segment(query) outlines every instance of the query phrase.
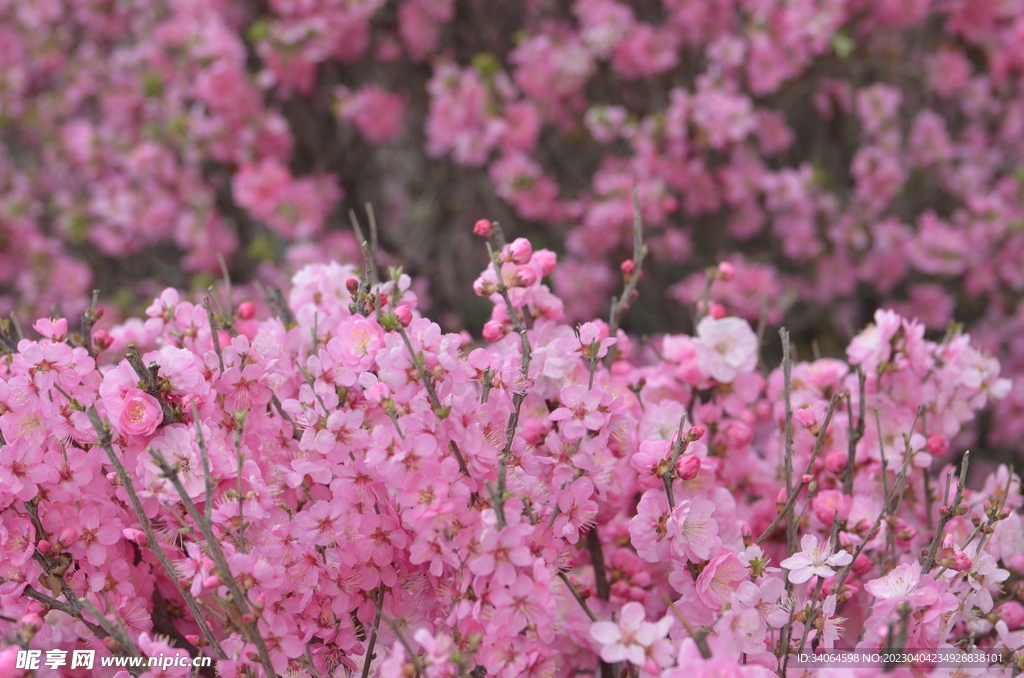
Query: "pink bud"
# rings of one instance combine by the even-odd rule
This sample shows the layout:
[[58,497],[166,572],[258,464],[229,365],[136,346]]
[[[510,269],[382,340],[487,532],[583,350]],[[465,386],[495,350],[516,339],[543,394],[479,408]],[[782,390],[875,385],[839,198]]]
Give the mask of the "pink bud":
[[676,464],[676,473],[684,480],[691,480],[697,477],[697,474],[700,470],[700,457],[688,453],[687,455],[680,457]]
[[489,321],[484,325],[482,333],[485,340],[493,342],[499,340],[504,337],[507,332],[507,328],[502,323],[495,321]]
[[359,288],[359,280],[354,278],[350,278],[346,280],[346,288],[350,295],[357,295]]
[[776,501],[776,507],[780,508],[785,505],[788,500],[788,493],[786,488],[781,488],[777,496]]
[[216,588],[222,585],[223,583],[222,579],[218,576],[214,575],[210,575],[203,583],[203,587],[209,589]]
[[45,554],[49,554],[52,550],[52,546],[49,541],[45,539],[41,539],[37,544],[37,549],[40,553]]
[[946,453],[948,449],[948,442],[944,435],[933,434],[928,437],[926,444],[926,451],[933,456],[940,456]]
[[532,254],[532,247],[529,241],[524,238],[517,238],[509,247],[509,254],[512,262],[522,265],[529,262]]
[[801,483],[805,484],[809,484],[813,479],[813,476],[809,474],[803,474],[801,477]]
[[33,632],[33,633],[42,628],[44,622],[42,617],[38,614],[34,613],[29,613],[22,616],[19,621],[23,625]]
[[956,551],[953,556],[952,561],[953,559],[952,569],[959,572],[969,571],[973,566],[972,560],[962,551]]
[[1012,631],[1024,627],[1024,605],[1016,601],[1009,601],[996,608],[996,612],[1000,615],[1002,620],[1006,623],[1008,628]]
[[106,477],[109,482],[114,485],[117,486],[121,485],[120,479],[117,472],[111,471],[106,474]]
[[412,310],[408,305],[403,304],[395,308],[393,312],[400,323],[405,327],[409,326],[413,319]]
[[531,257],[531,263],[540,266],[541,272],[541,277],[549,275],[554,271],[557,265],[557,255],[552,251],[544,249],[534,251]]
[[93,310],[93,317],[97,320],[101,319],[104,315],[105,311],[104,307],[98,306]]
[[148,543],[148,539],[145,533],[140,530],[132,528],[125,528],[122,532],[123,536],[128,540],[142,546],[146,546]]
[[490,237],[493,233],[492,223],[486,219],[480,219],[473,225],[473,234],[484,237]]
[[721,319],[727,316],[725,307],[723,305],[716,303],[711,303],[708,310],[708,315],[716,319]]
[[77,530],[71,527],[67,527],[61,531],[59,542],[66,545],[75,542],[78,538],[79,534]]
[[185,634],[185,639],[194,645],[199,645],[201,641],[201,637],[196,634]]
[[719,275],[720,279],[726,282],[730,282],[735,279],[736,273],[735,266],[729,262],[721,262],[718,267]]
[[522,287],[531,287],[539,281],[536,272],[530,266],[523,266],[516,270],[516,278]]
[[872,568],[872,563],[870,559],[862,553],[853,561],[852,570],[857,576],[862,576],[868,573]]
[[697,425],[691,428],[688,433],[687,436],[690,442],[700,440],[704,436],[705,432],[705,427]]
[[826,455],[825,462],[825,466],[828,471],[837,475],[846,469],[848,454],[837,450],[833,450]]
[[256,313],[256,307],[253,301],[246,301],[239,305],[236,310],[236,315],[239,319],[246,320],[250,320],[254,318]]
[[628,278],[635,272],[636,268],[636,263],[631,259],[627,259],[621,263],[620,268],[623,275]]
[[497,291],[496,285],[483,277],[478,277],[473,285],[474,292],[478,296],[485,297],[489,296]]
[[94,349],[98,354],[111,346],[114,340],[112,336],[107,332],[103,330],[95,330],[92,336],[92,340]]
[[26,602],[25,609],[27,613],[35,613],[41,616],[45,616],[49,611],[51,609],[49,605],[39,601],[31,600]]

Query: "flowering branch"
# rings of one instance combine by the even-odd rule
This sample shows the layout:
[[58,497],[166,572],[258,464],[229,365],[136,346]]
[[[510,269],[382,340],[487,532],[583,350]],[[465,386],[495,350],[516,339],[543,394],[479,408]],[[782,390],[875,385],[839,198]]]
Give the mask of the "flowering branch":
[[188,513],[199,527],[206,541],[206,549],[221,574],[221,579],[226,586],[237,609],[226,608],[234,624],[240,629],[244,629],[250,641],[256,646],[261,663],[268,678],[274,678],[276,674],[273,669],[266,644],[257,627],[256,622],[251,616],[251,611],[247,600],[234,578],[227,561],[213,532],[211,522],[204,519],[198,510],[181,481],[176,469],[170,466],[166,459],[160,451],[151,447],[148,451],[160,468],[164,475],[175,487]]
[[[113,451],[109,429],[102,421],[94,405],[90,405],[87,415],[99,438],[98,442],[116,471],[121,486],[125,488],[135,514],[139,520],[146,538],[146,545],[153,551],[164,570],[172,581],[178,582],[178,574],[164,550],[144,510],[137,494],[132,480],[124,466]],[[221,647],[215,635],[200,611],[196,600],[188,589],[179,586],[179,589],[203,636],[222,660],[227,656]]]
[[822,448],[825,436],[835,409],[840,399],[849,394],[833,394],[822,425],[818,432],[812,453],[806,465],[798,486],[788,496],[786,502],[769,525],[755,542],[759,546],[774,530],[785,516],[789,515],[802,489],[812,482],[811,473],[814,464]]
[[[609,336],[613,338],[617,336],[620,321],[627,311],[635,296],[637,286],[641,277],[643,261],[647,254],[647,249],[643,242],[643,226],[637,188],[635,182],[632,187],[633,217],[633,264],[632,269],[626,276],[626,281],[622,294],[618,297],[612,297],[611,309],[609,319]],[[605,367],[609,369],[613,363],[618,349],[614,345],[609,347],[605,360]]]
[[955,516],[964,515],[967,511],[967,507],[962,504],[970,455],[969,451],[965,451],[962,459],[960,473],[957,480],[957,488],[952,504],[940,506],[939,519],[931,544],[922,565],[922,571],[926,573],[930,571],[934,565],[937,552],[943,537],[946,525]]

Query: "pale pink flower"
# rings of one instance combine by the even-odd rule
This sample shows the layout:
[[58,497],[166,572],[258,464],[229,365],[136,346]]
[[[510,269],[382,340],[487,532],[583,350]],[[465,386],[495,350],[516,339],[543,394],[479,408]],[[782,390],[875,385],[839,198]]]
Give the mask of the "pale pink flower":
[[820,543],[815,535],[805,534],[801,541],[801,551],[782,561],[780,566],[791,571],[788,575],[789,581],[795,584],[801,584],[815,576],[830,577],[836,573],[833,567],[842,567],[852,562],[852,555],[844,550],[833,553],[831,540]]
[[671,663],[671,645],[665,639],[671,624],[671,617],[666,616],[657,622],[647,622],[644,606],[637,602],[629,602],[624,605],[619,614],[618,623],[607,621],[601,621],[591,624],[590,636],[601,645],[600,655],[603,660],[610,663],[626,661],[641,667],[647,665],[649,657],[654,659],[657,666],[666,666]]
[[747,321],[734,317],[717,319],[710,316],[705,317],[698,323],[696,340],[692,341],[701,371],[721,383],[730,383],[740,374],[751,372],[757,365],[757,338]]
[[669,534],[673,535],[673,551],[679,557],[694,562],[702,562],[708,559],[712,549],[718,541],[718,523],[712,516],[716,506],[713,502],[702,499],[680,500],[672,512],[668,525]]

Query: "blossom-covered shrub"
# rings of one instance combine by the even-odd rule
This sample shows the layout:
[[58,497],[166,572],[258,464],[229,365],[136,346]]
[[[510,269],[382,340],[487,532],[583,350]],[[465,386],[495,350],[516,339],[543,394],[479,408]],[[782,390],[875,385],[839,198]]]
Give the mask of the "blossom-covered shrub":
[[[645,290],[671,289],[671,297],[689,308],[703,298],[704,268],[726,260],[736,265],[738,285],[713,284],[710,297],[732,316],[790,327],[800,347],[817,345],[834,358],[880,306],[894,310],[939,334],[955,319],[1002,362],[1009,378],[1024,374],[1024,349],[1020,348],[1024,116],[1023,0],[506,0],[126,1],[0,2],[0,316],[80,315],[94,286],[121,312],[166,287],[206,289],[224,261],[235,281],[279,285],[305,264],[358,259],[359,244],[348,231],[350,209],[364,222],[367,201],[376,207],[383,250],[401,258],[423,292],[429,282],[437,318],[449,329],[478,328],[478,309],[467,296],[477,250],[453,225],[487,213],[504,222],[528,221],[529,234],[564,257],[551,285],[575,322],[596,316],[617,281],[617,266],[629,256],[632,185],[636,185],[652,253]],[[1017,388],[975,432],[984,447],[1010,448],[1021,437],[1024,388]],[[629,323],[640,333],[691,331],[690,317],[659,295],[647,294]]]
[[[18,651],[93,649],[103,656],[155,656],[176,652],[212,657],[221,676],[620,676],[796,676],[795,655],[843,648],[1005,653],[971,675],[1011,675],[1012,651],[1024,644],[1024,532],[1020,478],[1004,465],[986,471],[967,487],[968,458],[950,442],[987,402],[1007,395],[998,362],[957,332],[930,342],[922,325],[885,310],[849,344],[846,360],[792,361],[785,333],[783,366],[758,370],[760,342],[748,323],[717,308],[699,321],[696,336],[672,335],[641,345],[615,326],[633,296],[644,252],[624,267],[625,291],[611,319],[572,326],[544,280],[555,271],[556,255],[520,239],[506,246],[485,221],[475,229],[491,237],[497,251],[474,288],[496,303],[485,345],[449,332],[420,314],[408,277],[395,269],[382,285],[348,265],[310,265],[298,273],[278,316],[256,319],[251,304],[194,306],[169,288],[147,309],[147,320],[91,332],[70,335],[67,320],[38,320],[39,340],[23,339],[0,361],[0,676],[22,678]],[[113,675],[98,666],[92,673],[40,666],[37,676]],[[190,668],[133,669],[147,677],[189,675]]]

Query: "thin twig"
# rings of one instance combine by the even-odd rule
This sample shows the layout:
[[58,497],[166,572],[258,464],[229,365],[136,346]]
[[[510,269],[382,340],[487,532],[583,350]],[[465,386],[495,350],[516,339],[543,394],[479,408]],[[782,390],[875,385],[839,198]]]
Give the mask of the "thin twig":
[[940,507],[940,517],[927,555],[922,565],[922,572],[929,573],[934,564],[937,552],[943,537],[945,527],[959,512],[963,497],[969,465],[969,451],[965,451],[962,460],[960,474],[957,480],[957,487],[955,496],[951,505]]
[[781,521],[791,510],[803,488],[808,485],[810,481],[805,482],[803,478],[811,473],[814,464],[822,448],[827,431],[836,406],[844,394],[833,394],[823,424],[819,429],[813,450],[800,481],[799,485],[790,493],[784,506],[777,513],[774,519],[755,542],[758,546],[771,534]]
[[[491,493],[497,519],[499,526],[503,528],[506,524],[504,513],[504,502],[507,483],[507,467],[519,421],[522,404],[526,396],[525,392],[513,392],[512,397],[513,410],[509,415],[506,431],[506,443],[499,460],[497,487]],[[514,329],[520,338],[521,354],[520,373],[523,389],[529,379],[529,371],[532,354],[532,349],[526,329],[520,318],[519,312],[514,306],[503,282],[500,265],[491,245],[487,243],[488,253],[498,281],[497,290],[504,302]],[[500,240],[504,241],[504,235],[495,223],[495,233],[500,236]]]
[[[648,249],[643,244],[643,227],[637,188],[635,182],[632,188],[633,210],[633,260],[635,267],[625,284],[621,296],[617,298],[613,297],[611,307],[609,319],[609,336],[613,338],[617,336],[620,321],[628,310],[642,273],[642,265]],[[609,349],[605,357],[605,366],[608,370],[614,362],[617,351],[614,345],[609,347]]]
[[[117,472],[120,483],[125,488],[134,511],[141,524],[147,539],[147,545],[154,553],[171,580],[177,583],[179,576],[158,539],[136,493],[133,482],[126,469],[113,451],[109,429],[103,424],[94,405],[90,405],[87,415],[99,438],[98,442]],[[221,659],[227,658],[215,635],[200,611],[196,600],[187,588],[178,587],[204,637]]]
[[[416,352],[404,328],[399,324],[398,332],[402,338],[427,392],[437,417],[442,417],[443,408],[435,390],[433,382],[426,370],[420,357]],[[464,457],[459,447],[455,441],[449,441],[449,447],[458,463],[461,472],[469,478],[469,470]]]
[[206,311],[211,334],[212,343],[219,362],[220,373],[223,374],[225,369],[222,350],[219,337],[219,331],[212,308],[209,296],[203,299],[203,305]]
[[597,622],[598,620],[587,604],[586,601],[572,583],[564,572],[559,572],[558,575],[566,585],[573,596],[580,605],[588,617],[593,622]]
[[276,674],[271,663],[267,646],[254,621],[247,621],[245,616],[250,614],[249,603],[231,572],[230,567],[213,532],[211,523],[204,520],[182,483],[177,470],[171,466],[159,450],[151,447],[147,449],[160,468],[163,474],[174,486],[188,513],[199,527],[206,541],[207,551],[219,570],[220,575],[240,615],[232,615],[230,608],[226,608],[233,624],[239,628],[245,630],[249,640],[256,646],[261,663],[268,678],[275,678]]
[[587,533],[587,545],[591,558],[594,571],[596,588],[599,599],[607,601],[610,597],[610,586],[607,577],[606,569],[604,561],[603,550],[599,535],[597,526],[595,524]]
[[857,445],[864,434],[866,407],[866,375],[861,366],[857,364],[856,368],[858,379],[858,417],[856,427],[853,426],[852,413],[852,397],[848,398],[850,425],[848,456],[843,485],[843,493],[851,496],[854,478],[855,458]]
[[663,477],[663,481],[670,510],[674,509],[675,505],[672,483],[676,475],[676,467],[679,457],[684,449],[683,440],[683,430],[687,416],[685,411],[681,417],[676,437],[673,444],[669,467],[666,471]]
[[796,549],[796,530],[797,526],[793,514],[793,505],[789,500],[794,494],[792,458],[794,453],[793,443],[792,375],[791,377],[792,365],[790,337],[787,328],[781,328],[779,333],[782,343],[783,357],[785,423],[785,443],[784,466],[787,494],[787,500],[788,508],[785,514],[787,522],[787,554],[792,555]]
[[362,674],[362,678],[368,678],[371,664],[375,656],[373,653],[376,643],[382,610],[382,606],[385,593],[385,586],[381,584],[377,592],[375,603],[375,612],[368,640]]

